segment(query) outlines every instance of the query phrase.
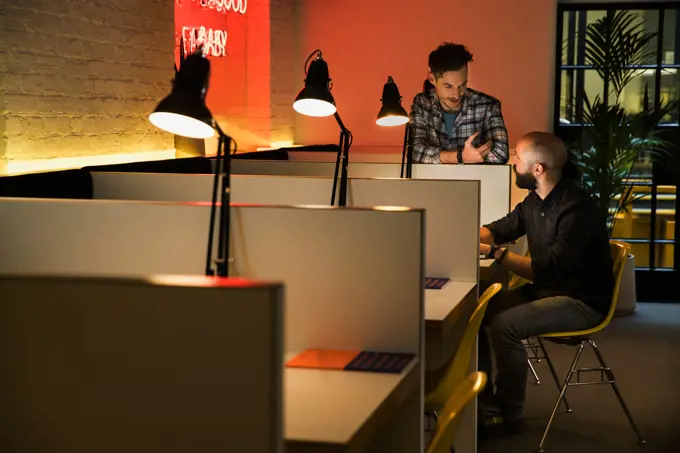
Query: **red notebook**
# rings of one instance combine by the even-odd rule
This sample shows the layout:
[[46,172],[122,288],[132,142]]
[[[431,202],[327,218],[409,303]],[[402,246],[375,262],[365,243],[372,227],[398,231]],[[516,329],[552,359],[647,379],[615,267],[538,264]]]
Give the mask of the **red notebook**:
[[355,358],[360,354],[360,351],[334,350],[308,349],[287,362],[285,365],[289,367],[332,369],[342,370]]
[[331,350],[308,349],[284,364],[288,367],[294,367],[324,369],[354,371],[360,371],[384,373],[400,373],[414,358],[416,354],[408,353],[393,353],[387,352],[365,351]]

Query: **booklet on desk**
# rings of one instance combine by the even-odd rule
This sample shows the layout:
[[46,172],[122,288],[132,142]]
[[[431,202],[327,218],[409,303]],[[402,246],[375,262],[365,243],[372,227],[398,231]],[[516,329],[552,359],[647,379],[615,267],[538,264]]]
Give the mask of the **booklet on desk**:
[[425,289],[441,289],[444,285],[450,281],[450,279],[448,278],[440,278],[426,277],[425,280]]
[[308,349],[284,364],[289,367],[325,369],[356,371],[378,372],[385,373],[400,373],[411,361],[416,355],[412,353],[395,353],[367,351],[328,350]]

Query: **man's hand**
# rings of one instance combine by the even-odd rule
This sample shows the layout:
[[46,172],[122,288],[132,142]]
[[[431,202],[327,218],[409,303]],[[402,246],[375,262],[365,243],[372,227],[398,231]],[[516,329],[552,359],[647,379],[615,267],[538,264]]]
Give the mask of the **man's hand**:
[[481,243],[480,242],[480,246],[479,253],[485,256],[487,256],[489,253],[491,249],[491,247],[489,244]]
[[463,163],[480,163],[484,162],[484,158],[489,154],[491,147],[491,141],[489,141],[479,147],[475,147],[472,142],[478,134],[477,131],[466,140],[464,148],[462,152]]

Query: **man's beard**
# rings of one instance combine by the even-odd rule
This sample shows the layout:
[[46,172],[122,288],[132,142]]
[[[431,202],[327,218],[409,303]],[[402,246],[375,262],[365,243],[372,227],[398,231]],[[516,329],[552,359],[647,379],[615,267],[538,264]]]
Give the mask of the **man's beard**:
[[516,167],[513,167],[516,177],[516,186],[521,189],[526,189],[532,191],[536,190],[537,186],[537,181],[534,175],[530,173],[521,174],[517,172]]

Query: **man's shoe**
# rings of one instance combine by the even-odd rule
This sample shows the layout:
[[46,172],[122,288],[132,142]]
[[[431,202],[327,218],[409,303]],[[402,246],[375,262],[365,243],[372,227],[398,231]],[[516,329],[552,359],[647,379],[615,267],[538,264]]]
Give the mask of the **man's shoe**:
[[478,414],[478,424],[477,429],[479,438],[490,438],[497,437],[503,434],[505,427],[503,419],[500,415],[500,413],[495,411],[480,411]]

